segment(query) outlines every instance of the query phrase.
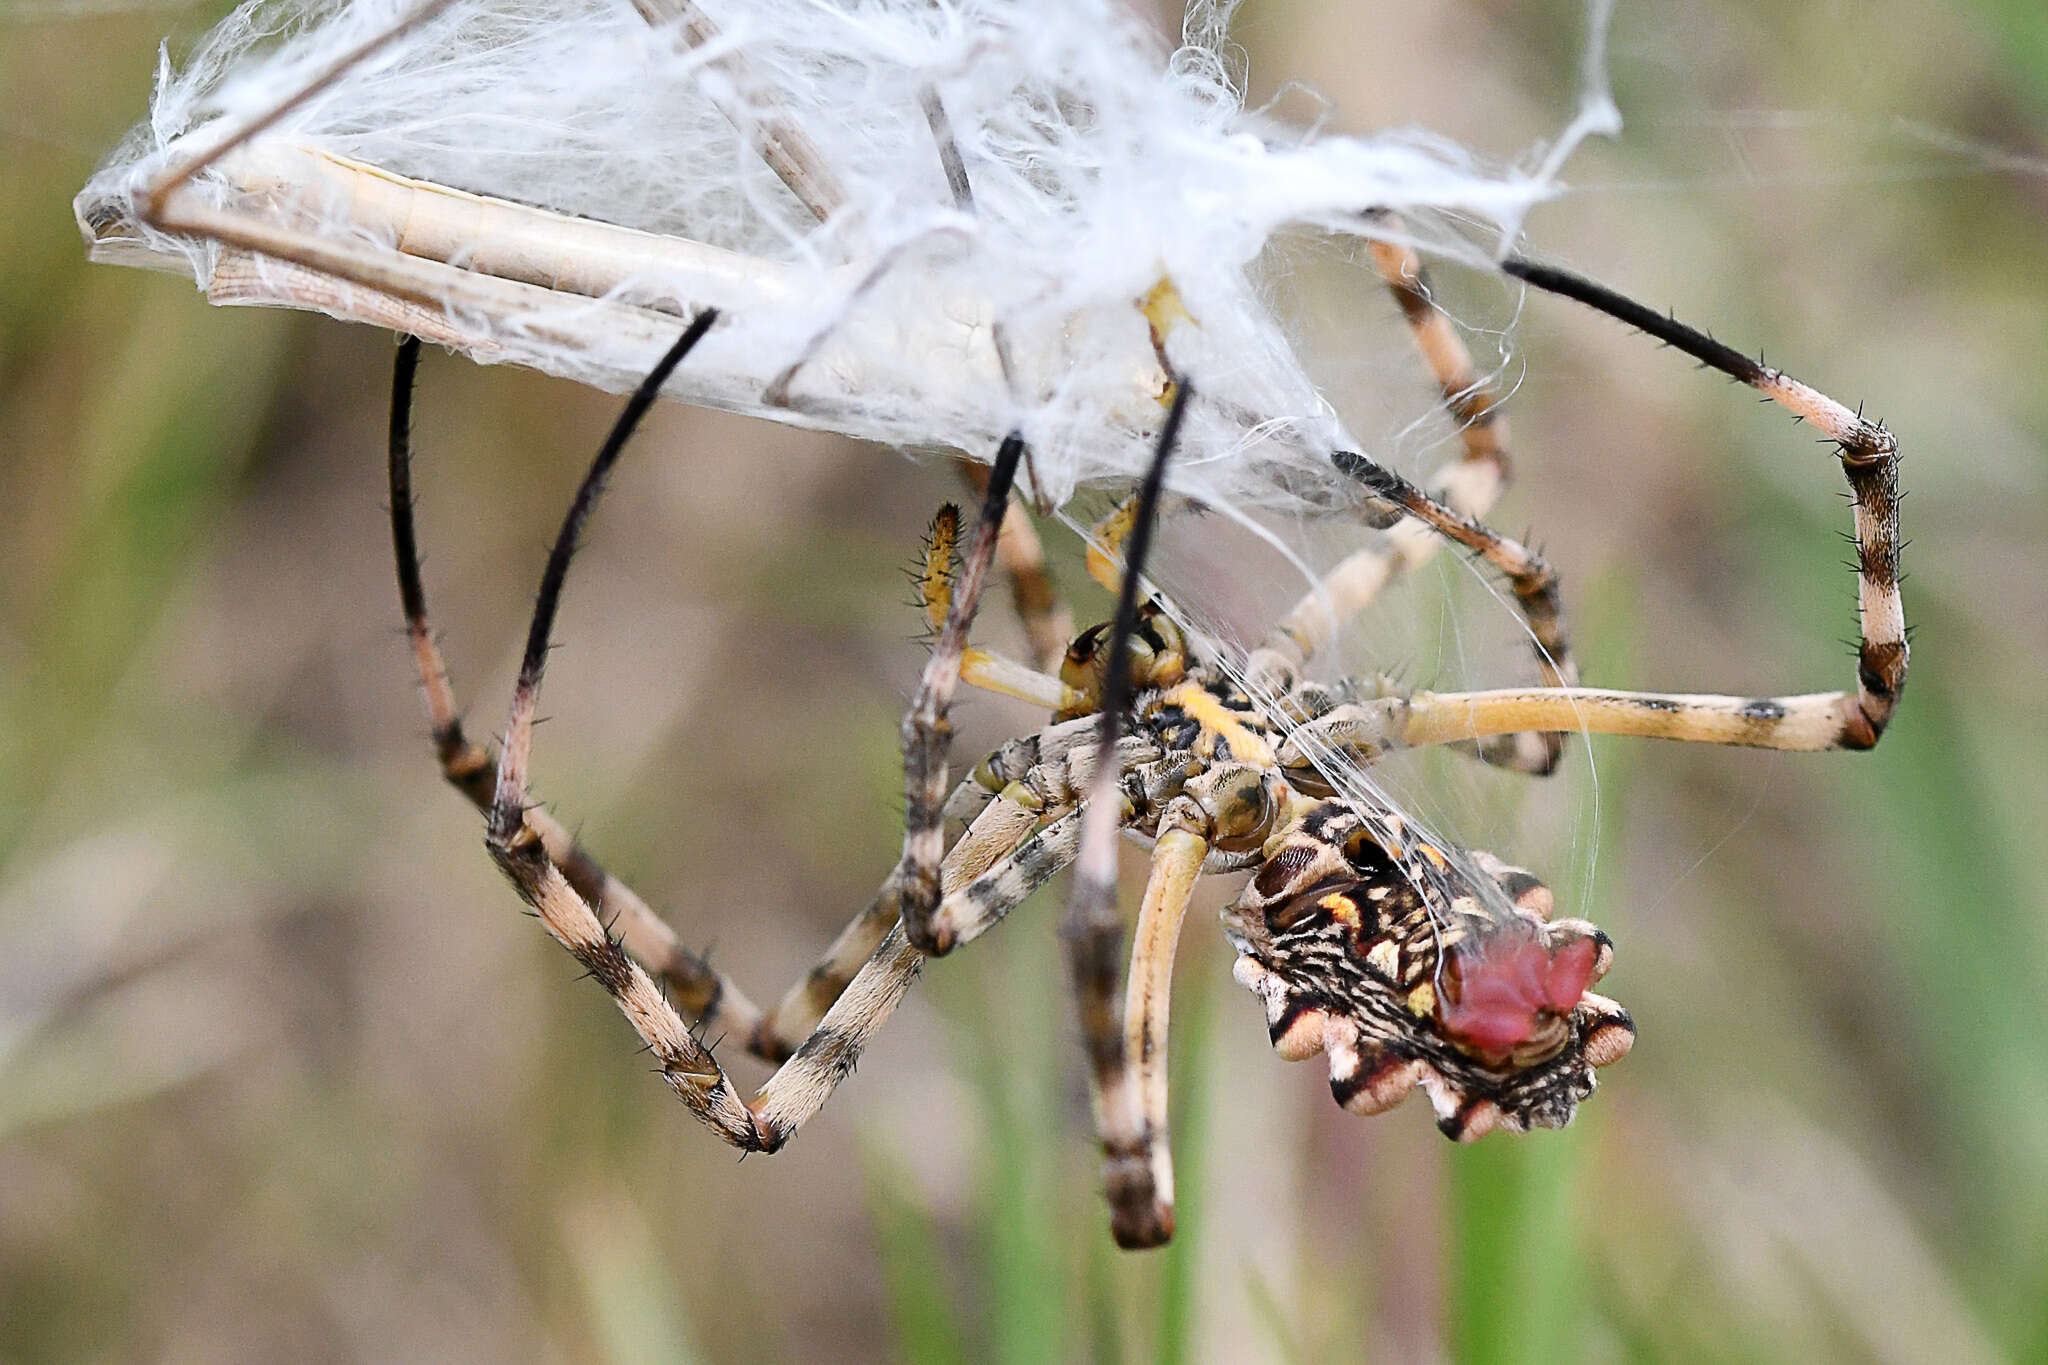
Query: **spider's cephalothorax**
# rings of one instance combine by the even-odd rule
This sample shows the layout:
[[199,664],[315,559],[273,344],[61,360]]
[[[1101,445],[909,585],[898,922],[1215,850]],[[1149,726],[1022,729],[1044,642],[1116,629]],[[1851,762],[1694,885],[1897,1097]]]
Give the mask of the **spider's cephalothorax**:
[[[1594,1087],[1593,1069],[1618,1060],[1633,1045],[1634,1027],[1619,1005],[1586,989],[1605,974],[1613,957],[1608,936],[1584,920],[1546,921],[1552,897],[1533,876],[1484,855],[1459,857],[1420,843],[1408,847],[1440,865],[1427,893],[1385,846],[1386,837],[1339,800],[1318,802],[1290,831],[1272,843],[1259,871],[1224,913],[1225,928],[1241,955],[1234,974],[1265,1002],[1273,1047],[1290,1061],[1328,1053],[1333,1095],[1341,1106],[1359,1115],[1383,1112],[1420,1085],[1430,1097],[1441,1129],[1453,1139],[1470,1140],[1500,1128],[1562,1127]],[[1448,909],[1431,904],[1450,887]]]

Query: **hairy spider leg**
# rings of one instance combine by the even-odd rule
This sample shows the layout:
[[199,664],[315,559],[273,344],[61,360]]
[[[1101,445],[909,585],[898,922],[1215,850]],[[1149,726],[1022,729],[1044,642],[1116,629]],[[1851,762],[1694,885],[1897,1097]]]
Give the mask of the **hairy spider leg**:
[[1901,548],[1897,440],[1884,426],[1790,376],[1590,280],[1556,268],[1512,258],[1502,263],[1503,271],[1539,289],[1565,296],[1617,319],[1734,378],[1818,428],[1836,448],[1852,496],[1860,636],[1855,691],[1788,700],[1787,723],[1795,711],[1808,714],[1824,711],[1841,722],[1832,747],[1869,748],[1877,742],[1892,716],[1906,680],[1910,652],[1899,585]]
[[550,934],[600,983],[645,1042],[663,1078],[694,1115],[742,1150],[773,1150],[784,1137],[761,1121],[650,977],[611,934],[593,908],[572,887],[527,819],[529,763],[538,698],[560,593],[585,524],[617,458],[670,372],[709,330],[716,316],[709,309],[699,315],[631,396],[580,485],[549,556],[537,597],[500,754],[491,805],[486,817],[486,847]]
[[[497,758],[490,748],[466,736],[449,674],[429,620],[417,546],[411,478],[410,418],[420,341],[408,335],[397,349],[390,416],[388,473],[390,513],[401,603],[430,721],[432,739],[444,778],[484,813],[492,806]],[[613,876],[544,809],[534,808],[527,817],[565,877],[586,902],[602,908],[627,950],[666,983],[679,1008],[709,1034],[732,1036],[756,1051],[762,1013],[736,984],[682,944],[672,927],[627,885]]]
[[[1021,496],[1013,492],[1002,526],[997,557],[1009,584],[1012,607],[1024,630],[1031,667],[1041,672],[1055,668],[1074,632],[1072,616],[1058,592],[1047,567],[1043,543]],[[977,462],[963,461],[960,466],[963,478],[978,497],[986,497],[989,470]]]
[[[1576,681],[1576,668],[1571,658],[1565,627],[1558,576],[1543,556],[1513,538],[1503,536],[1483,523],[1360,453],[1337,451],[1330,457],[1335,467],[1446,540],[1466,548],[1505,576],[1533,642],[1545,688],[1567,688]],[[1508,763],[1539,774],[1553,770],[1562,750],[1547,746],[1535,764]]]
[[[1193,393],[1192,384],[1180,378],[1138,499],[1103,678],[1097,765],[1090,784],[1071,894],[1062,927],[1089,1062],[1093,1108],[1105,1158],[1105,1187],[1111,1206],[1112,1235],[1125,1247],[1159,1246],[1172,1236],[1172,1215],[1154,1181],[1155,1154],[1163,1140],[1163,1128],[1148,1121],[1116,984],[1124,928],[1116,906],[1117,839],[1123,804],[1113,759],[1120,729],[1131,700],[1129,669],[1131,636],[1137,624],[1142,572],[1150,545],[1167,464]],[[1160,933],[1138,945],[1141,953],[1170,953],[1177,935],[1162,924]],[[1134,963],[1133,976],[1152,972]]]
[[[549,559],[528,640],[503,754],[488,796],[488,847],[549,932],[598,979],[646,1043],[665,1079],[696,1117],[742,1150],[776,1151],[826,1099],[914,980],[923,956],[906,943],[900,928],[889,932],[823,1011],[815,1031],[791,1049],[763,1024],[752,1030],[755,1050],[789,1057],[750,1102],[744,1099],[649,975],[600,919],[594,904],[638,904],[656,939],[674,937],[629,891],[594,867],[550,818],[526,805],[526,771],[537,699],[556,607],[575,545],[612,465],[665,379],[716,319],[704,311],[636,391],[582,483]],[[453,698],[427,623],[412,524],[406,420],[416,350],[401,356],[393,422],[394,534],[407,619],[436,727],[437,747],[472,761],[478,748],[459,737]],[[947,660],[936,655],[920,693],[935,700],[905,725],[926,748],[921,773],[916,755],[907,755],[906,773],[921,789],[944,788],[944,772],[931,758],[932,735],[942,752]],[[993,497],[983,514],[988,533],[970,550],[961,592],[953,598],[941,636],[963,637],[978,594],[963,589],[986,574],[1004,501]],[[738,994],[722,977],[694,979],[685,974],[711,1012],[697,1021],[735,1019],[717,997]],[[484,784],[464,764],[449,776],[472,798]],[[963,856],[980,856],[978,847],[964,839]],[[899,886],[908,876],[900,867],[890,880]]]
[[[1512,258],[1502,264],[1507,274],[1610,315],[1732,376],[1816,426],[1836,445],[1853,500],[1860,636],[1855,690],[1766,697],[1642,692],[1572,687],[1413,694],[1338,707],[1304,727],[1316,737],[1367,761],[1389,748],[1465,741],[1501,734],[1548,730],[1626,735],[1793,751],[1871,748],[1888,726],[1906,679],[1910,651],[1899,588],[1900,535],[1897,443],[1893,433],[1784,373],[1594,282],[1552,267]],[[1280,751],[1283,766],[1306,764],[1306,746],[1291,740]]]
[[[1025,450],[1022,435],[1013,432],[1003,443],[992,468],[982,513],[956,582],[950,583],[951,604],[900,730],[906,770],[905,838],[899,867],[901,920],[908,940],[923,952],[943,952],[947,946],[933,936],[933,916],[940,897],[940,866],[944,857],[944,811],[948,790],[947,752],[951,731],[946,715],[958,686],[969,631],[1009,507],[1015,472]],[[936,591],[936,580],[927,575],[927,595]]]
[[[1427,483],[1432,496],[1460,515],[1477,521],[1487,515],[1512,477],[1507,421],[1497,391],[1479,372],[1450,317],[1435,301],[1426,267],[1411,244],[1374,237],[1368,243],[1372,260],[1396,301],[1459,433],[1462,457],[1439,468]],[[1399,576],[1422,568],[1446,542],[1433,528],[1413,518],[1403,518],[1387,529],[1384,539],[1348,555],[1286,614],[1246,663],[1246,675],[1257,685],[1283,691],[1299,676],[1300,670]],[[1564,736],[1553,733],[1520,733],[1477,746],[1477,756],[1494,765],[1536,775],[1549,775],[1561,760]],[[1577,680],[1570,659],[1549,652],[1537,637],[1538,670],[1547,685],[1567,685]],[[1373,216],[1390,231],[1400,232],[1399,216],[1384,212]]]

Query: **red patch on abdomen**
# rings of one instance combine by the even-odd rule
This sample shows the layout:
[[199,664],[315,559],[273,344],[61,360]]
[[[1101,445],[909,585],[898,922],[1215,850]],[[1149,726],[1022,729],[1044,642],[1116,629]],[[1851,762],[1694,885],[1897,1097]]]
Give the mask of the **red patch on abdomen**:
[[1445,1032],[1495,1066],[1535,1035],[1547,1017],[1569,1015],[1591,982],[1599,947],[1592,939],[1580,939],[1552,952],[1534,937],[1511,936],[1510,941],[1463,945],[1449,953],[1437,1013]]

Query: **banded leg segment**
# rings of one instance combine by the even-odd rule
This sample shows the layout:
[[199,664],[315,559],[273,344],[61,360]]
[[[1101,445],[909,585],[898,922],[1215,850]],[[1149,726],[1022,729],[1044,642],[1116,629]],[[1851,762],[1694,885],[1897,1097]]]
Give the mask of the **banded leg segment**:
[[[1445,406],[1457,424],[1464,451],[1462,466],[1491,476],[1494,489],[1471,500],[1490,503],[1511,475],[1506,419],[1499,409],[1499,397],[1476,369],[1470,353],[1446,312],[1435,303],[1429,277],[1419,253],[1410,244],[1373,237],[1367,245],[1375,266],[1391,291],[1410,329],[1418,349],[1438,384]],[[1398,216],[1382,213],[1379,218],[1391,231],[1401,229]],[[1471,514],[1482,517],[1485,511],[1474,509]]]
[[[1117,787],[1114,754],[1131,696],[1129,670],[1131,636],[1138,621],[1139,585],[1152,534],[1166,466],[1193,393],[1193,384],[1180,380],[1139,496],[1103,678],[1097,763],[1084,812],[1073,886],[1061,931],[1077,1001],[1090,1074],[1092,1103],[1107,1162],[1117,1163],[1130,1152],[1143,1123],[1132,1088],[1119,1080],[1124,1064],[1124,1024],[1116,989],[1123,927],[1115,901],[1117,832],[1123,818],[1123,802]],[[1126,1246],[1154,1246],[1171,1236],[1167,1225],[1133,1226],[1120,1221],[1134,1198],[1112,1189],[1112,1232]]]
[[935,931],[934,914],[940,899],[941,866],[944,856],[944,814],[948,788],[947,750],[951,731],[946,715],[959,683],[967,638],[1010,505],[1011,486],[1025,447],[1021,434],[1013,432],[1005,439],[992,466],[983,508],[956,582],[951,583],[948,612],[901,728],[905,767],[906,809],[904,842],[895,880],[901,884],[900,912],[906,936],[921,952],[942,955],[953,944]]
[[[1018,792],[989,793],[966,830],[946,853],[939,872],[940,900],[933,917],[933,933],[956,947],[980,936],[1072,858],[1071,838],[1062,840],[1063,830],[1047,828],[1048,809],[1042,800],[1017,800]],[[762,1025],[762,1051],[777,1060],[790,1055],[831,1006],[900,917],[903,881],[899,870],[893,870],[872,904],[851,922],[815,967],[784,996]],[[950,817],[959,799],[959,792],[946,808]],[[980,789],[971,778],[961,789]]]
[[[493,856],[548,930],[604,987],[654,1055],[665,1079],[695,1116],[731,1144],[747,1151],[777,1151],[827,1098],[907,991],[923,959],[899,927],[891,930],[826,1011],[821,1023],[749,1102],[742,1100],[729,1078],[636,961],[610,936],[590,906],[567,881],[529,819],[527,774],[538,695],[561,591],[579,536],[623,447],[667,376],[709,328],[713,317],[703,313],[635,392],[580,486],[547,562],[522,662],[487,822],[486,843]],[[921,742],[936,733],[943,754],[944,665],[926,669],[938,700],[915,736]],[[957,672],[958,646],[975,594],[964,590],[953,600],[940,641],[955,640],[950,666]],[[994,524],[1003,504],[995,499],[978,560],[970,556],[969,571],[984,571],[993,555]],[[915,754],[905,755],[916,793]],[[893,882],[905,882],[902,864]]]
[[[525,819],[576,895],[601,913],[630,955],[662,980],[672,1001],[701,1036],[735,1038],[752,1054],[775,1064],[787,1060],[830,1008],[897,918],[893,882],[844,929],[819,961],[766,1016],[736,983],[684,946],[672,928],[630,887],[609,873],[545,808],[532,807]],[[420,343],[409,337],[400,346],[395,370],[390,436],[390,507],[401,600],[444,777],[485,814],[491,810],[497,759],[490,749],[466,737],[447,670],[429,623],[418,555],[410,474],[409,418]]]
[[[1506,577],[1532,638],[1543,686],[1555,688],[1571,687],[1577,680],[1576,666],[1571,660],[1556,572],[1540,554],[1416,486],[1402,476],[1359,454],[1334,451],[1331,462],[1338,468],[1445,539],[1472,552]],[[1538,773],[1552,772],[1562,752],[1560,736],[1539,737],[1540,751],[1527,766],[1504,748],[1481,748],[1481,756]]]
[[[1047,881],[1074,860],[1083,819],[1077,808],[1053,812],[1041,823],[1025,822],[1025,832],[1006,820],[982,821],[949,852],[942,882],[947,891],[939,906],[938,923],[955,947],[969,943],[997,925]],[[910,944],[900,921],[885,927],[875,953],[847,980],[834,986],[838,993],[810,1035],[788,1052],[789,1066],[798,1068],[785,1083],[782,1073],[771,1079],[755,1102],[755,1109],[785,1124],[802,1108],[801,1118],[814,1112],[906,991],[926,956]],[[805,996],[801,985],[791,995],[801,1003],[784,1002],[771,1017],[770,1031],[777,1035],[806,1028],[824,991]],[[776,1098],[773,1110],[764,1108],[772,1092]]]
[[[1438,521],[1448,514],[1478,529],[1511,477],[1507,425],[1497,394],[1479,373],[1449,316],[1434,302],[1426,269],[1412,245],[1375,238],[1368,243],[1373,262],[1392,293],[1457,426],[1463,455],[1431,478],[1431,516],[1393,498],[1410,515],[1389,528],[1383,541],[1349,555],[1287,614],[1246,666],[1251,677],[1282,691],[1349,620],[1365,610],[1398,575],[1419,569],[1439,551],[1445,537]],[[1546,685],[1570,685],[1577,675],[1565,651],[1554,578],[1538,560],[1518,563],[1525,577],[1510,576],[1534,636],[1539,673]],[[1563,751],[1560,737],[1553,735],[1502,736],[1478,749],[1488,763],[1540,775],[1554,771]],[[1338,467],[1357,478],[1359,465],[1377,474],[1386,472],[1360,457],[1339,454]],[[1383,212],[1373,216],[1397,230],[1398,218]]]
[[772,1151],[788,1137],[757,1119],[710,1052],[696,1038],[646,972],[610,934],[586,900],[570,885],[528,818],[528,771],[537,702],[556,611],[569,564],[584,526],[619,454],[667,377],[716,320],[709,310],[699,315],[633,394],[578,490],[547,562],[523,656],[487,819],[486,844],[493,857],[549,933],[601,984],[654,1056],[660,1074],[696,1118],[742,1151]]
[[[1025,632],[1031,667],[1042,674],[1056,668],[1074,631],[1071,613],[1062,601],[1048,571],[1043,543],[1021,498],[1013,495],[1004,516],[998,546],[998,560],[1008,581],[1013,608]],[[966,462],[961,465],[963,477],[979,498],[987,498],[991,471],[977,462]]]
[[[1860,640],[1855,693],[1830,694],[1842,722],[1831,747],[1868,748],[1875,745],[1889,722],[1907,677],[1909,648],[1899,587],[1900,536],[1897,440],[1890,431],[1791,376],[1581,276],[1512,257],[1501,264],[1504,272],[1537,288],[1572,299],[1635,328],[1736,379],[1820,429],[1836,446],[1854,504],[1854,537],[1857,553]],[[1810,702],[1812,698],[1789,698],[1786,702]]]
[[1371,763],[1392,749],[1465,742],[1511,732],[1583,732],[1805,752],[1865,747],[1862,709],[1856,693],[1836,692],[1770,697],[1656,693],[1587,688],[1519,688],[1447,693],[1419,692],[1338,707],[1303,726],[1279,746],[1278,762],[1289,771],[1307,768],[1314,743],[1327,744],[1361,763]]
[[[464,731],[450,677],[430,624],[420,569],[410,475],[410,413],[420,342],[407,336],[397,351],[390,418],[388,477],[393,540],[401,603],[430,721],[433,742],[444,778],[485,814],[491,808],[497,759],[488,748],[469,739]],[[601,907],[628,952],[663,980],[680,1009],[706,1034],[739,1038],[757,1055],[770,1056],[757,1046],[762,1013],[736,984],[682,944],[672,927],[627,885],[610,874],[555,818],[536,808],[526,818],[574,891],[589,905]]]
[[[908,944],[900,928],[886,931],[874,951],[835,995],[817,1028],[748,1102],[646,971],[609,930],[560,860],[559,827],[527,804],[527,774],[537,702],[554,619],[570,559],[611,467],[662,383],[714,321],[708,311],[700,316],[636,391],[578,490],[547,564],[526,645],[505,740],[488,793],[486,846],[545,928],[598,980],[646,1044],[665,1080],[697,1119],[740,1150],[774,1152],[822,1105],[913,982],[924,956]],[[427,685],[438,741],[463,761],[449,773],[468,793],[483,795],[488,756],[458,736],[452,696],[428,630],[413,541],[403,399],[411,377],[410,355],[401,366],[401,402],[394,405],[394,533],[400,560],[401,593]],[[873,907],[840,940],[859,935]],[[599,890],[614,884],[598,872],[593,883]],[[757,1044],[772,1031],[765,1025],[754,1030]]]
[[[1510,478],[1507,423],[1496,394],[1477,371],[1469,351],[1446,313],[1434,302],[1426,269],[1413,246],[1374,238],[1368,242],[1371,258],[1393,296],[1458,428],[1462,457],[1439,470],[1430,482],[1438,498],[1468,517],[1486,517]],[[1422,567],[1443,543],[1423,527],[1404,521],[1391,528],[1385,541],[1352,553],[1284,617],[1249,666],[1278,687],[1288,684],[1348,621],[1366,609],[1396,576]],[[1392,214],[1375,215],[1392,229],[1400,225]]]

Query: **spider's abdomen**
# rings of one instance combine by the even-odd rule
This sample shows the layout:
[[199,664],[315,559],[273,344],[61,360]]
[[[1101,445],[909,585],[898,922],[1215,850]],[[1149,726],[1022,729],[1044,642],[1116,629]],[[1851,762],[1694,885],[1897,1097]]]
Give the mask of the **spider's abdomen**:
[[1223,917],[1241,955],[1235,975],[1265,1001],[1273,1046],[1291,1061],[1327,1052],[1334,1097],[1352,1112],[1375,1113],[1394,1106],[1418,1085],[1428,1092],[1444,1132],[1463,1141],[1499,1128],[1562,1127],[1594,1086],[1592,1070],[1621,1058],[1633,1043],[1633,1025],[1619,1005],[1588,990],[1613,961],[1607,935],[1583,920],[1546,921],[1550,895],[1533,877],[1482,855],[1455,858],[1430,848],[1437,874],[1427,895],[1349,807],[1335,801],[1320,803],[1273,846],[1262,868]]

